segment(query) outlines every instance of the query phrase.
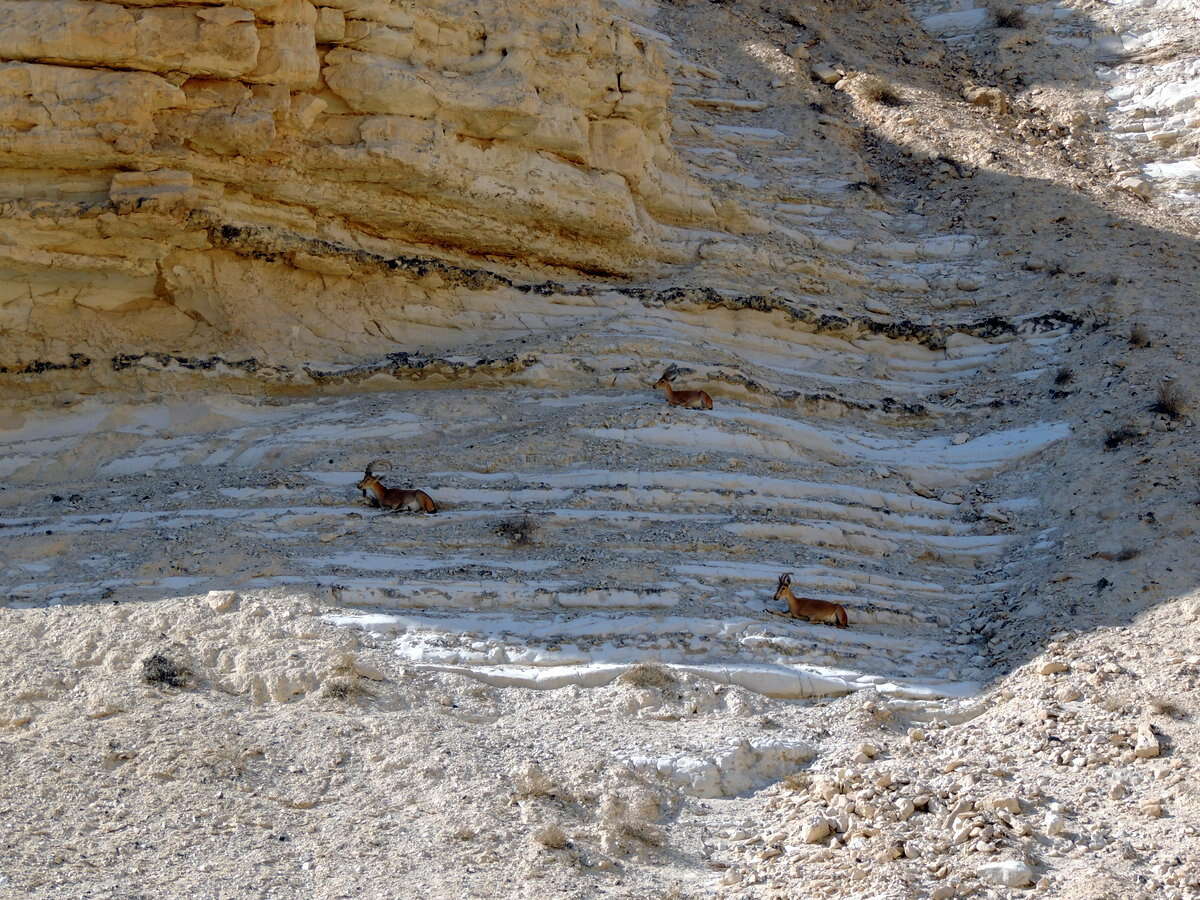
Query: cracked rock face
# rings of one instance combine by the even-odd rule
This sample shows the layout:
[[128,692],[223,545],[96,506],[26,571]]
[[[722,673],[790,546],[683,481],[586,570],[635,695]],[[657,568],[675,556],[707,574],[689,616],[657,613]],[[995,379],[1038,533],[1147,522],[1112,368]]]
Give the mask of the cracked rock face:
[[[1183,197],[1152,169],[1195,156],[1185,6],[1169,1],[986,4],[972,0],[494,0],[236,0],[232,3],[0,0],[0,761],[6,846],[0,881],[27,896],[121,895],[204,896],[459,896],[1000,896],[1035,883],[1040,895],[1193,897],[1200,875],[1186,854],[1200,822],[1190,762],[1200,757],[1195,532],[1196,246]],[[364,466],[392,489],[429,493],[437,514],[393,512],[366,504]],[[668,406],[662,382],[704,393],[713,407]],[[846,628],[786,614],[836,608]]]
[[[304,0],[207,7],[14,0],[0,8],[0,112],[4,296],[0,298],[0,329],[17,332],[0,364],[16,368],[83,347],[157,351],[258,345],[281,359],[324,342],[319,325],[296,321],[286,297],[312,296],[323,310],[370,325],[369,295],[388,303],[448,303],[435,278],[381,287],[358,255],[516,258],[520,264],[624,275],[690,256],[681,228],[718,225],[711,196],[685,172],[669,145],[668,82],[659,45],[596,0],[567,8],[542,0],[493,3],[339,4],[318,7]],[[281,315],[301,335],[283,340],[253,332]],[[264,233],[293,249],[275,255],[236,235]]]

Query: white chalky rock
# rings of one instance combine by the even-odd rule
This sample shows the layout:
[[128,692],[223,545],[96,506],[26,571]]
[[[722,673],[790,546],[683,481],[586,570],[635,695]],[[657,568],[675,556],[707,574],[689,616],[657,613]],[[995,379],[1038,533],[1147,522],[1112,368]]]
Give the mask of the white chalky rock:
[[978,869],[979,877],[985,882],[1004,886],[1017,888],[1026,886],[1032,883],[1034,873],[1030,866],[1020,860],[1003,860],[985,864]]
[[903,846],[897,843],[891,843],[877,855],[877,861],[883,863],[899,858],[903,853]]
[[1153,187],[1150,182],[1145,179],[1135,176],[1129,176],[1118,180],[1117,186],[1130,192],[1144,199],[1149,199],[1153,193]]
[[1149,723],[1143,722],[1138,726],[1134,755],[1138,758],[1150,758],[1157,757],[1161,751],[1158,739]]
[[230,610],[238,599],[238,595],[235,591],[227,590],[211,591],[206,595],[205,600],[208,606],[215,612],[221,613]]
[[809,844],[818,843],[830,835],[830,826],[827,820],[822,817],[814,817],[806,823],[801,833],[801,837],[804,842]]
[[811,67],[812,75],[818,80],[825,84],[834,84],[841,79],[841,73],[830,66],[823,64],[818,64]]
[[1050,675],[1063,672],[1068,671],[1069,667],[1066,663],[1060,660],[1049,660],[1042,664],[1037,672],[1042,675]]
[[992,798],[987,804],[990,809],[997,811],[1003,811],[1012,814],[1019,814],[1021,810],[1020,800],[1016,797],[1008,796]]
[[813,786],[813,792],[827,803],[840,794],[840,790],[835,782],[827,780],[823,780],[816,782]]
[[386,675],[381,669],[374,665],[360,660],[355,660],[353,664],[354,673],[360,677],[375,681],[382,681],[386,680]]
[[1065,830],[1066,824],[1064,818],[1054,813],[1051,813],[1046,816],[1044,823],[1044,831],[1049,836],[1056,836],[1060,834]]
[[125,706],[119,699],[114,696],[103,694],[91,699],[86,708],[85,713],[89,718],[98,719],[118,714],[125,711]]
[[525,762],[512,770],[509,774],[518,793],[535,796],[549,794],[554,791],[555,785],[538,764],[534,762]]
[[667,780],[693,796],[707,798],[734,796],[796,772],[816,754],[806,745],[784,741],[757,740],[741,742],[733,747],[715,752],[711,756],[696,757],[685,754],[661,756],[623,756],[621,760],[634,771]]
[[855,802],[854,810],[855,814],[861,818],[868,821],[874,818],[877,811],[877,807],[869,801],[861,799]]

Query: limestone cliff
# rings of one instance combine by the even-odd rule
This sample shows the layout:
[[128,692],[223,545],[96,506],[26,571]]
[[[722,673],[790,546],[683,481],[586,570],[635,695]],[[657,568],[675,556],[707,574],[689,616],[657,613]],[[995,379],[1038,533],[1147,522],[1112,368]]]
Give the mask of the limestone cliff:
[[3,0],[0,9],[0,362],[10,373],[121,352],[248,353],[277,358],[324,352],[343,359],[351,346],[391,347],[425,307],[451,307],[434,272],[421,279],[387,277],[397,258],[438,259],[559,272],[627,275],[696,255],[685,228],[715,224],[713,200],[684,170],[669,145],[669,83],[658,46],[597,0],[567,5],[544,0],[399,2],[338,0],[319,6],[304,0],[207,5],[79,0]]

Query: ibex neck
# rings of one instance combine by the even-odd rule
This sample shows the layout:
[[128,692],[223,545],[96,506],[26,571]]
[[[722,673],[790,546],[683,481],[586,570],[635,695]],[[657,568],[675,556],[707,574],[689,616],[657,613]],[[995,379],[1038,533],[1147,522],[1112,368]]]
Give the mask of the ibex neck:
[[366,489],[374,495],[377,500],[382,500],[385,490],[381,483],[377,480],[374,480],[366,485]]

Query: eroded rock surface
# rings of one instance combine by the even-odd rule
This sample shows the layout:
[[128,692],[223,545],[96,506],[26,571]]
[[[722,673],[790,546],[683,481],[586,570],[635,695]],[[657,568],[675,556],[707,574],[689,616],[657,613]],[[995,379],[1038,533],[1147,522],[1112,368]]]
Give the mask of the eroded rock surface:
[[[1193,896],[1197,880],[1195,569],[1195,237],[1183,188],[1151,169],[1192,156],[1186,22],[1177,3],[782,2],[362,2],[116,3],[14,0],[0,4],[0,739],[6,845],[0,888],[46,898],[92,894],[343,896],[1010,896]],[[367,507],[355,486],[367,462],[383,456],[386,484],[429,490],[438,515],[396,515]],[[846,608],[847,629],[784,618],[771,592],[784,571],[799,593]],[[713,396],[714,410],[671,409],[650,387],[663,373]]]

